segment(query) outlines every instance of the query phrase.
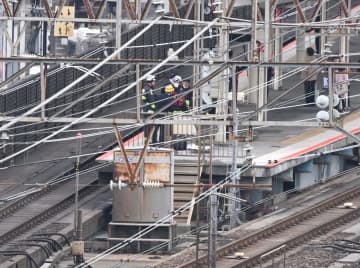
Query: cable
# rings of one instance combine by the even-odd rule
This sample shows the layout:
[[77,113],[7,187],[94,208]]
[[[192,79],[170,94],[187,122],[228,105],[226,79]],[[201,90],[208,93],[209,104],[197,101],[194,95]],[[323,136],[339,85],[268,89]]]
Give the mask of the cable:
[[51,107],[51,109],[52,109],[52,108]]

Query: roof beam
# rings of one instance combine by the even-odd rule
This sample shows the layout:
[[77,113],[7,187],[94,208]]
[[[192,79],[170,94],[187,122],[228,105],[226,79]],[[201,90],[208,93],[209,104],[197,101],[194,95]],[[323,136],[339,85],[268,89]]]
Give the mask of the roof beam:
[[60,0],[59,3],[59,4],[54,16],[56,17],[54,18],[58,18],[62,12],[64,5],[64,0]]
[[176,18],[180,18],[180,15],[177,7],[174,1],[175,0],[169,0],[169,2],[170,8],[173,14]]
[[349,9],[346,3],[345,4],[345,0],[341,0],[341,7],[344,13],[345,17],[350,17],[351,13],[351,11],[349,11]]
[[101,17],[102,17],[104,11],[106,6],[107,0],[102,0],[96,14],[95,18],[98,19]]
[[54,16],[54,15],[49,4],[47,0],[43,0],[43,2],[48,19],[49,18],[53,18]]
[[2,0],[3,5],[5,13],[7,16],[8,17],[12,17],[12,13],[8,3],[7,0]]
[[191,11],[193,7],[194,3],[194,0],[190,0],[186,8],[185,14],[184,17],[186,19],[188,19]]
[[[136,20],[136,15],[135,11],[133,7],[129,2],[128,0],[123,0],[124,3],[130,18],[133,20]],[[123,2],[121,1],[116,2],[120,4]]]
[[83,0],[83,3],[85,7],[88,17],[88,18],[93,19],[95,18],[95,16],[90,3],[89,0]]
[[146,17],[152,3],[152,0],[147,0],[147,1],[143,10],[142,11],[140,20],[142,20]]
[[314,22],[321,9],[322,3],[323,0],[318,0],[316,6],[312,15],[311,16],[310,21]]
[[272,16],[275,16],[275,12],[278,0],[272,0],[271,6],[272,8],[271,7],[271,12]]
[[301,6],[300,5],[299,0],[293,0],[293,2],[295,6],[299,17],[301,22],[303,23],[307,22],[307,21]]
[[231,0],[226,10],[225,15],[226,16],[231,16],[232,11],[233,11],[235,0]]
[[21,6],[23,2],[23,0],[19,0],[19,1],[16,6],[14,12],[13,16],[17,16],[17,15],[19,12]]

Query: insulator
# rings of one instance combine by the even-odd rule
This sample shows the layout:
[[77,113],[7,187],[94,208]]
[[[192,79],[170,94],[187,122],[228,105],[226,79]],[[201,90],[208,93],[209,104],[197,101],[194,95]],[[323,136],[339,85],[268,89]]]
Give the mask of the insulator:
[[127,184],[122,182],[123,181],[119,180],[116,182],[115,183],[112,179],[110,182],[110,190],[112,191],[116,188],[118,188],[120,190],[125,187],[127,187]]
[[163,184],[159,182],[161,181],[153,181],[147,180],[142,183],[142,184],[144,188],[158,188],[163,187]]

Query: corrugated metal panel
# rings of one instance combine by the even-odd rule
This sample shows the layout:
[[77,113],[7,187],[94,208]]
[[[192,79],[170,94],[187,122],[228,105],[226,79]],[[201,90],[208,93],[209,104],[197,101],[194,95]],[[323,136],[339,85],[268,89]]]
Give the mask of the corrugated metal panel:
[[3,113],[4,113],[6,108],[5,105],[5,96],[1,95],[0,96],[0,112]]
[[14,110],[14,109],[18,108],[17,103],[17,92],[15,91],[16,92],[12,92],[6,95],[6,111]]
[[40,89],[35,86],[37,85],[33,84],[26,87],[27,99],[27,104],[36,103],[34,102],[40,101]]

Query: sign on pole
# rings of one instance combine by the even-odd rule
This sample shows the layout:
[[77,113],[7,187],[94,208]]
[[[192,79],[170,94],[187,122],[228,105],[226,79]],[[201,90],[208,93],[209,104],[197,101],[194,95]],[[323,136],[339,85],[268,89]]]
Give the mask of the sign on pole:
[[[69,22],[71,21],[67,22],[55,22],[54,35],[60,37],[68,37],[73,36],[74,32],[74,22]],[[59,16],[59,18],[63,18],[72,19],[75,17],[75,12],[74,14],[75,9],[74,6],[63,6],[62,10]],[[56,7],[57,10],[60,7]]]

